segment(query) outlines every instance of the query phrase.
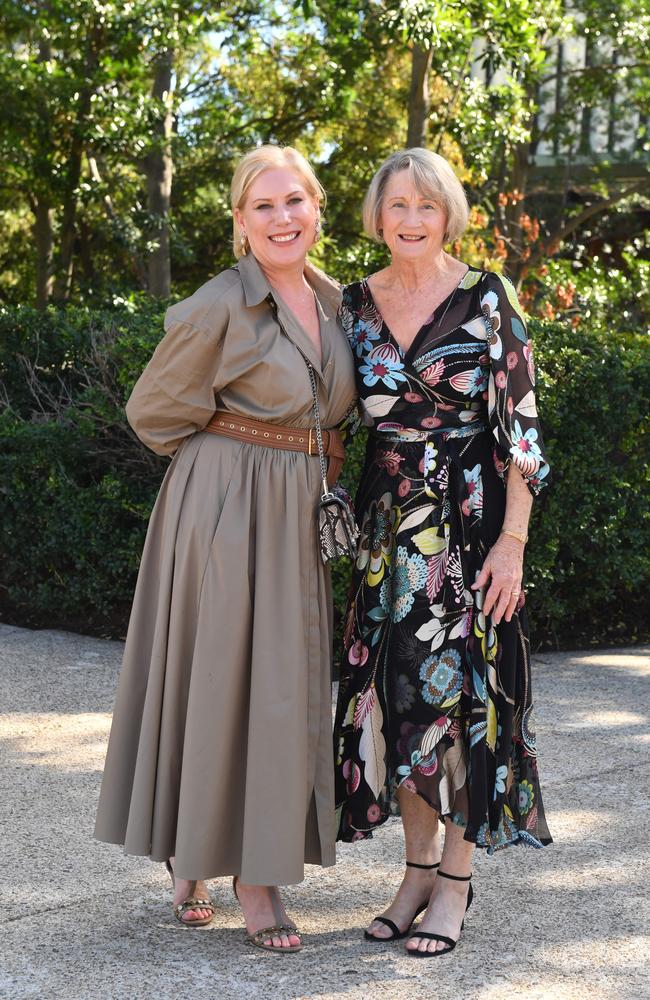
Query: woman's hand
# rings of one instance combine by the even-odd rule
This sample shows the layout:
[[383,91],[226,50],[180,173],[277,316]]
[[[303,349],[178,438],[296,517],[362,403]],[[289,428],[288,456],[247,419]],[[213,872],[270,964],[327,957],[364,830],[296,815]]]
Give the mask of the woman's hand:
[[524,547],[523,543],[506,535],[501,535],[488,553],[482,568],[474,584],[470,585],[472,590],[477,590],[485,586],[491,580],[483,605],[483,613],[487,616],[494,607],[493,622],[496,626],[504,616],[507,623],[511,620],[519,599],[522,584]]

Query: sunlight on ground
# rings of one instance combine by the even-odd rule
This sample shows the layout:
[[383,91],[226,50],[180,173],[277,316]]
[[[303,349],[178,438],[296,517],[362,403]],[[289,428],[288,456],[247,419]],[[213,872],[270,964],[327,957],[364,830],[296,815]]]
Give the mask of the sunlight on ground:
[[562,843],[583,842],[587,835],[601,832],[606,824],[613,821],[614,815],[603,811],[573,810],[562,810],[553,811],[553,829],[557,831],[557,837]]
[[11,754],[29,764],[51,767],[61,770],[74,771],[94,770],[103,765],[111,719],[111,715],[107,713],[84,713],[75,715],[54,713],[40,714],[14,713],[0,718],[0,742],[3,747],[3,757]]
[[648,724],[648,717],[640,714],[627,711],[615,711],[599,710],[594,712],[576,712],[571,720],[564,723],[563,729],[571,729],[592,728],[596,730],[626,726],[640,726]]
[[540,890],[551,889],[574,889],[579,886],[580,891],[608,887],[623,886],[634,887],[640,875],[638,869],[623,865],[616,868],[604,865],[596,866],[581,865],[572,867],[552,868],[542,871],[530,871],[527,875],[527,879],[533,887]]
[[635,651],[630,649],[597,653],[591,652],[571,657],[571,664],[588,664],[595,667],[604,667],[616,670],[623,670],[627,673],[637,673],[644,676],[650,674],[650,664],[648,660],[648,648],[642,647]]

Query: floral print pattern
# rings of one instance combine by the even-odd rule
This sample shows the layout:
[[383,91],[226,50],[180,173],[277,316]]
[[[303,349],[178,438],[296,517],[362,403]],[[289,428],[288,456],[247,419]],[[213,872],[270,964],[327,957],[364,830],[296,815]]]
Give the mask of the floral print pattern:
[[395,791],[401,787],[419,795],[440,813],[465,828],[465,838],[492,851],[517,841],[539,847],[551,841],[540,797],[531,693],[529,644],[524,593],[512,621],[496,625],[483,612],[484,592],[470,590],[499,532],[505,508],[505,475],[511,461],[521,472],[534,495],[550,480],[535,404],[532,348],[513,286],[500,276],[470,268],[455,290],[420,330],[408,352],[403,351],[381,318],[366,280],[346,287],[340,316],[354,353],[362,419],[369,429],[367,462],[355,503],[361,531],[344,630],[345,647],[335,729],[338,838],[349,841],[364,839],[396,809]]

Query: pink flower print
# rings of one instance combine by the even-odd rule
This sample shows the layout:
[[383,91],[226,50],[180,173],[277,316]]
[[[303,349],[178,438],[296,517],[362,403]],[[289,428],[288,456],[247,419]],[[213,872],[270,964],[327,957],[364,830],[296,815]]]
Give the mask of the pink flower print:
[[347,790],[348,794],[353,794],[358,788],[360,783],[361,773],[359,767],[352,761],[348,759],[344,763],[342,769],[342,773],[347,783]]
[[402,782],[400,787],[406,788],[409,791],[413,793],[417,793],[417,788],[415,784],[411,778],[407,778]]
[[418,765],[415,769],[424,776],[428,777],[433,775],[437,772],[438,768],[438,762],[437,757],[434,757],[430,764],[426,765]]
[[507,404],[507,408],[509,415],[512,415],[514,411],[514,404],[512,398],[513,397],[508,397]]
[[431,386],[434,386],[438,384],[442,378],[444,371],[444,364],[443,360],[438,360],[436,363],[426,368],[421,374],[421,379]]
[[507,383],[507,377],[505,371],[498,371],[495,376],[495,383],[498,388],[502,390],[506,387]]
[[348,655],[349,662],[355,666],[363,666],[366,662],[368,658],[369,652],[368,648],[363,644],[361,640],[356,640],[350,648]]
[[398,495],[402,498],[408,495],[411,490],[411,484],[410,480],[406,479],[402,479],[399,485],[398,490]]
[[423,418],[420,422],[421,426],[427,429],[431,429],[439,427],[442,423],[441,419],[435,416],[431,416]]
[[363,833],[359,831],[355,831],[351,839],[351,842],[359,841],[365,838]]
[[381,815],[381,810],[377,804],[372,804],[367,811],[367,818],[370,823],[377,823]]
[[466,498],[461,504],[461,508],[464,516],[469,517],[471,512],[470,503],[469,499]]
[[501,475],[505,472],[505,463],[499,458],[495,448],[493,451],[493,460],[494,466],[497,472]]
[[400,465],[404,460],[403,456],[400,456],[397,452],[391,451],[381,451],[378,455],[375,461],[378,467],[385,469],[389,475],[395,475],[398,473]]
[[513,370],[517,366],[518,362],[518,357],[516,352],[512,351],[507,354],[506,360],[507,366],[509,370]]
[[418,393],[414,392],[406,392],[403,397],[407,402],[414,403],[419,403],[423,401],[424,397]]

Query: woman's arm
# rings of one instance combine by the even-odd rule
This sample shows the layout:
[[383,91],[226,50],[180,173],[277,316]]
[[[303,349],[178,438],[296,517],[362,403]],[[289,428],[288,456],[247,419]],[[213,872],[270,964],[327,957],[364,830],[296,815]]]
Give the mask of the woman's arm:
[[131,426],[142,442],[153,451],[162,455],[171,455],[185,438],[205,427],[215,411],[215,385],[221,361],[223,344],[229,320],[229,308],[223,298],[213,302],[209,311],[193,303],[200,295],[200,290],[193,297],[170,308],[165,317],[165,334],[135,386],[126,406],[127,417]]
[[498,625],[502,618],[509,622],[516,609],[522,584],[525,542],[503,532],[512,532],[525,538],[533,499],[526,482],[515,465],[511,463],[507,473],[506,508],[502,531],[498,539],[489,551],[480,573],[472,587],[475,591],[490,583],[482,610],[487,616],[494,607],[493,622]]
[[506,507],[501,534],[490,550],[472,589],[477,590],[489,584],[483,607],[486,616],[492,611],[494,625],[503,619],[510,621],[516,609],[522,585],[524,547],[533,497],[549,483],[549,472],[538,418],[534,388],[535,376],[532,346],[526,327],[525,317],[513,286],[500,275],[487,274],[484,279],[480,302],[492,331],[488,338],[490,369],[488,393],[488,415],[495,441],[494,463],[506,482]]

